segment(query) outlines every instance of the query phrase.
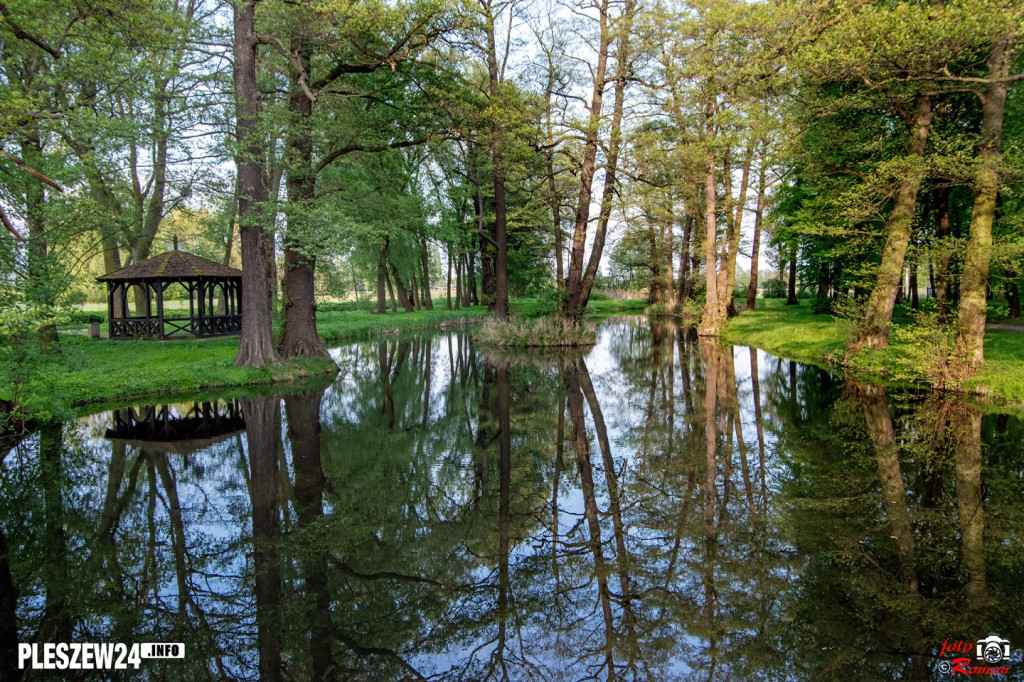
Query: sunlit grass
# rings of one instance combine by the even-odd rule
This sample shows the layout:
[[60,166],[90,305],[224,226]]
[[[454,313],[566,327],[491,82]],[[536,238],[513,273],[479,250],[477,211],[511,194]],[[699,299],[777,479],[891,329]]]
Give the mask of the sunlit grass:
[[[814,315],[809,303],[786,307],[781,300],[759,301],[756,310],[744,312],[729,321],[722,338],[730,343],[754,346],[784,357],[821,365],[832,359],[844,358],[846,350],[843,328],[829,314]],[[985,368],[966,382],[964,389],[978,394],[1017,403],[1024,403],[1024,333],[1007,330],[989,330],[985,337]],[[905,361],[913,358],[912,350],[895,341],[889,347],[877,350],[864,349],[854,358],[845,358],[854,374],[887,378],[897,374],[905,374]],[[894,320],[895,325],[910,324],[903,309],[898,308]],[[926,379],[922,374],[917,379],[923,383]]]

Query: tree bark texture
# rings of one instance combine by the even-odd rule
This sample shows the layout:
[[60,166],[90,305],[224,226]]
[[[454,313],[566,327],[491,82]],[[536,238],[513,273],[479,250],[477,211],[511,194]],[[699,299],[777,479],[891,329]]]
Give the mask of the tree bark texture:
[[257,39],[254,32],[255,0],[245,0],[234,7],[234,76],[236,107],[236,132],[242,149],[236,160],[240,191],[238,213],[241,237],[241,252],[243,264],[241,337],[235,365],[259,367],[279,361],[272,334],[269,281],[267,276],[268,258],[264,236],[261,205],[267,200],[266,182],[261,161],[265,145],[259,132],[260,94],[257,82]]
[[282,298],[283,335],[280,351],[284,358],[302,357],[330,359],[316,328],[315,275],[315,257],[303,248],[303,242],[309,239],[309,227],[302,225],[306,211],[314,201],[316,177],[313,160],[313,143],[310,127],[313,101],[306,94],[302,80],[309,71],[311,49],[299,38],[294,38],[290,48],[302,68],[302,72],[293,68],[290,73],[289,104],[292,113],[286,138],[289,163],[286,173],[286,185],[289,207],[288,226],[284,243],[284,273],[282,281]]
[[[863,347],[878,348],[888,345],[889,328],[910,237],[917,196],[923,176],[923,169],[919,167],[910,169],[897,189],[894,198],[894,206],[886,222],[886,240],[876,281],[865,310],[862,330],[851,346],[855,350]],[[908,121],[910,136],[907,147],[906,154],[911,163],[920,165],[923,159],[931,123],[934,116],[931,97],[927,95],[918,95],[915,99],[913,118]]]
[[994,79],[988,86],[983,102],[981,138],[981,147],[978,155],[979,167],[975,180],[975,197],[971,217],[970,229],[961,278],[956,354],[965,359],[971,369],[976,371],[984,366],[984,338],[986,318],[986,293],[992,249],[992,227],[998,191],[1003,121],[1007,92],[1006,79],[1010,70],[1009,40],[1000,40],[995,45],[989,59],[989,77]]

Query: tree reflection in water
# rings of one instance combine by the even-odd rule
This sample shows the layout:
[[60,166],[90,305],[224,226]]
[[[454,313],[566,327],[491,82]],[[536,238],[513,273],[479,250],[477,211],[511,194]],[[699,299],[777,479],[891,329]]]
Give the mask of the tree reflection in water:
[[[186,661],[145,661],[141,672],[150,679],[924,679],[937,676],[938,651],[945,638],[974,640],[996,632],[1019,647],[1021,632],[1022,423],[1013,416],[984,413],[951,397],[913,394],[840,380],[819,369],[704,341],[670,324],[622,319],[602,325],[598,347],[586,354],[483,355],[466,333],[437,334],[357,344],[337,350],[342,371],[332,385],[240,401],[246,431],[175,444],[104,437],[112,421],[108,412],[44,430],[4,448],[0,505],[0,679],[19,679],[11,657],[16,641],[185,641]],[[136,410],[137,416],[190,413],[185,404]]]

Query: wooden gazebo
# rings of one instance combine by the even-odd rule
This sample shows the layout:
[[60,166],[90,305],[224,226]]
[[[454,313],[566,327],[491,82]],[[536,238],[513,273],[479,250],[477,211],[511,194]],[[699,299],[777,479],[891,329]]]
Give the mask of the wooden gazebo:
[[[124,339],[221,336],[241,333],[241,271],[185,252],[173,250],[96,278],[107,285],[109,338]],[[189,294],[189,311],[165,310],[165,293],[172,284],[178,284]],[[130,314],[129,291],[135,304],[135,315]]]

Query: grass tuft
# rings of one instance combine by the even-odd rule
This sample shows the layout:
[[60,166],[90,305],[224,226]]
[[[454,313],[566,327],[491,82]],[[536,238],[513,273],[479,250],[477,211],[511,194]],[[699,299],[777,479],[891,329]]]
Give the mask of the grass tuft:
[[593,326],[585,323],[575,324],[567,320],[550,317],[522,320],[513,318],[503,322],[492,318],[487,319],[473,339],[479,343],[504,348],[565,348],[591,346],[596,343],[596,331]]

